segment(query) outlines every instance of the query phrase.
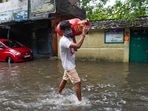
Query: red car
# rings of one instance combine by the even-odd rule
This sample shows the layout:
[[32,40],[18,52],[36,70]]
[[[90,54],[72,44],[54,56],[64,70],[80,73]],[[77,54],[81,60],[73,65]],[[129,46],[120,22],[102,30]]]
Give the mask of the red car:
[[34,57],[33,56],[32,50],[18,42],[14,40],[8,39],[0,39],[0,61],[9,62],[13,63],[14,61],[14,63],[19,62],[23,62],[33,60]]

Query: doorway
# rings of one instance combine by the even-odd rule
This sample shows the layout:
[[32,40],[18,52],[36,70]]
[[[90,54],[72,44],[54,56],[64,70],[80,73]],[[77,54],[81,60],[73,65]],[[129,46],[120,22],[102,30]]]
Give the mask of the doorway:
[[130,62],[133,63],[148,63],[148,31],[147,33],[146,29],[138,29],[140,30],[136,29],[138,30],[132,30],[131,33],[130,48]]

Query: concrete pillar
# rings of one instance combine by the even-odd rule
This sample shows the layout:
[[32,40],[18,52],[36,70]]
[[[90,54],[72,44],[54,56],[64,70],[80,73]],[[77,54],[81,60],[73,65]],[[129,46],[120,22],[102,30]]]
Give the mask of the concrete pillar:
[[125,29],[124,38],[124,57],[123,62],[129,63],[129,48],[130,34],[130,29]]
[[2,2],[6,2],[8,0],[2,0]]

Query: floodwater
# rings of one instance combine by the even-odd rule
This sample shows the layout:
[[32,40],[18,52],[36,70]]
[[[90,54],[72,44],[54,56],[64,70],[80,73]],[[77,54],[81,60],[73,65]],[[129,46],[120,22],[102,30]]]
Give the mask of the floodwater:
[[82,90],[83,100],[81,103],[77,101],[73,87],[69,80],[67,85],[63,91],[62,95],[57,95],[56,91],[60,81],[63,74],[63,70],[61,66],[61,62],[57,60],[50,60],[46,59],[36,59],[33,61],[21,63],[17,63],[11,64],[1,62],[0,65],[0,110],[3,111],[148,111],[148,64],[138,64],[116,63],[112,63],[90,62],[83,62],[77,61],[77,70],[81,78],[82,82]]

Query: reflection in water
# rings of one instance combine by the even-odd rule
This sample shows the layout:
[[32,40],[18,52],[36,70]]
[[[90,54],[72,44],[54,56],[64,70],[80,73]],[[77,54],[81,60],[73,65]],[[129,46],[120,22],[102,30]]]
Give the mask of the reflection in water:
[[63,69],[61,65],[60,61],[56,60],[38,59],[38,60],[28,62],[11,64],[11,67],[9,67],[8,63],[0,63],[0,105],[0,109],[4,111],[27,111],[31,110],[42,111],[99,111],[144,111],[148,110],[148,69],[147,64],[136,64],[114,63],[87,62],[77,62],[77,70],[82,80],[82,85],[83,101],[80,103],[78,102],[71,84],[69,80],[69,83],[63,91],[62,95],[57,95],[56,92],[58,84],[60,81],[63,74]]

